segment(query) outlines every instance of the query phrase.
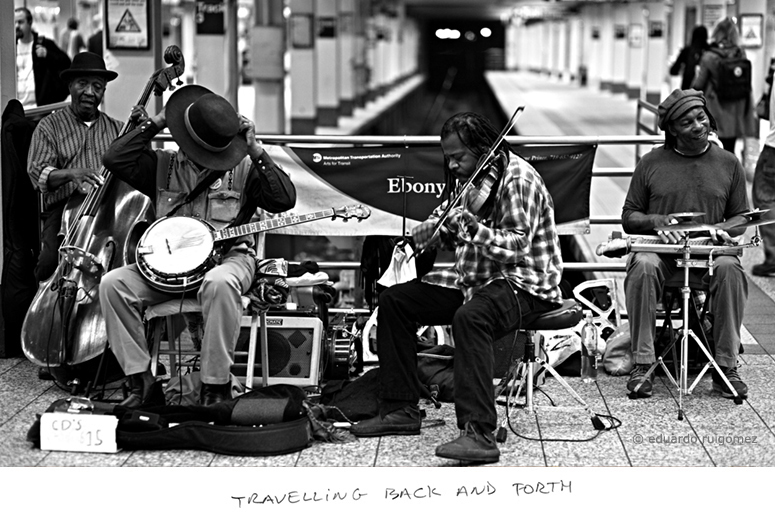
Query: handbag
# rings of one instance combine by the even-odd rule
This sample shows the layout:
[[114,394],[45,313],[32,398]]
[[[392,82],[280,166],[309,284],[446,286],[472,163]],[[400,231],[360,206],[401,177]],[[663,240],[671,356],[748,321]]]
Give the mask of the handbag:
[[769,120],[769,93],[764,93],[756,105],[756,113],[760,120]]

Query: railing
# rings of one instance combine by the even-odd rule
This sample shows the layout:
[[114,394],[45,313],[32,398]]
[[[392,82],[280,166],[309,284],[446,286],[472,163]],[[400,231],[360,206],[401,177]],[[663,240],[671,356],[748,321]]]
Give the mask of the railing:
[[[636,114],[636,134],[641,136],[642,132],[648,135],[659,135],[660,131],[658,127],[658,109],[655,105],[639,99],[637,103]],[[649,123],[644,123],[642,117],[646,113],[652,114]],[[636,159],[641,160],[640,149],[639,146],[636,150]]]
[[[438,144],[441,139],[437,136],[344,136],[322,135],[256,135],[264,144],[287,145],[299,144],[308,145],[348,146],[352,147],[367,146],[399,145],[404,146]],[[596,145],[652,145],[664,143],[663,135],[653,134],[649,135],[604,136],[510,136],[505,139],[512,145],[575,145],[579,144]],[[564,262],[564,269],[568,271],[585,272],[624,272],[625,262]],[[631,177],[635,165],[631,167],[594,167],[592,173],[592,177]],[[321,269],[335,269],[356,270],[360,269],[360,262],[317,262]],[[590,225],[600,225],[621,224],[621,216],[597,215],[590,215]],[[170,134],[161,133],[155,138],[160,141],[172,141]],[[443,268],[450,267],[451,263],[438,263],[437,266]],[[639,108],[642,103],[645,109],[649,104],[639,102]]]

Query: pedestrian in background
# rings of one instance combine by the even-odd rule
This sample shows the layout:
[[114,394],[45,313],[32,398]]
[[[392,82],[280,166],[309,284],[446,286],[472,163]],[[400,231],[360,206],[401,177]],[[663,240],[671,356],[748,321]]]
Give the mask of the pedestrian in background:
[[85,50],[86,50],[86,42],[78,29],[79,25],[78,20],[74,18],[70,18],[67,23],[67,30],[63,32],[60,43],[60,48],[66,52],[71,59],[75,57],[75,55]]
[[670,69],[670,74],[676,76],[682,74],[681,90],[690,89],[695,77],[702,55],[709,48],[708,39],[708,32],[706,26],[700,25],[693,29],[690,44],[682,48],[678,56]]
[[[775,89],[770,88],[769,115],[769,130],[765,138],[764,145],[758,158],[754,174],[752,193],[752,199],[754,207],[760,209],[775,209],[775,105],[773,101]],[[759,227],[764,255],[764,261],[754,266],[751,272],[757,276],[775,276],[775,225],[764,225]],[[775,217],[774,210],[763,218],[768,219]]]
[[25,109],[64,101],[69,94],[68,85],[60,77],[60,72],[70,67],[71,61],[67,54],[58,47],[55,42],[40,35],[32,30],[33,19],[32,14],[27,8],[22,7],[15,9],[16,52],[17,98]]
[[737,139],[758,136],[758,120],[755,114],[753,98],[750,87],[750,75],[748,82],[748,94],[733,98],[719,86],[725,78],[721,77],[723,72],[722,61],[729,58],[746,59],[746,53],[739,44],[740,39],[738,30],[733,20],[728,17],[718,23],[712,33],[712,42],[709,49],[703,55],[700,61],[700,69],[693,81],[692,88],[703,91],[707,102],[707,106],[717,124],[717,134],[725,149],[734,153]]

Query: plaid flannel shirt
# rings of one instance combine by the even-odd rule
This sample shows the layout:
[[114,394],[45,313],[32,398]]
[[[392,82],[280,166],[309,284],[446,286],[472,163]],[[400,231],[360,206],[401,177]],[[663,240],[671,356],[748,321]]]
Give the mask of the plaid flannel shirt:
[[[444,233],[443,245],[455,251],[455,262],[452,269],[434,270],[424,276],[421,281],[450,288],[460,288],[468,301],[477,289],[496,279],[506,277],[514,281],[519,288],[543,300],[560,303],[562,299],[559,284],[562,272],[562,262],[559,241],[555,225],[553,203],[542,179],[532,166],[519,156],[511,154],[509,163],[499,182],[494,206],[486,215],[477,217],[478,223],[475,232],[462,234]],[[449,202],[445,201],[433,211],[428,220],[436,223]]]

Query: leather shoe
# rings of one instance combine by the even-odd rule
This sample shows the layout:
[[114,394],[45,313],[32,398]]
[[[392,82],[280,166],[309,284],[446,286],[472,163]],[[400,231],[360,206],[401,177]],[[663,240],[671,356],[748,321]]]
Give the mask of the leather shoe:
[[203,383],[200,395],[200,405],[204,406],[208,406],[216,404],[231,398],[231,383],[221,384],[211,384]]
[[389,413],[383,417],[381,414],[375,417],[360,421],[350,427],[350,432],[354,435],[360,437],[373,437],[391,435],[419,435],[421,426],[421,417],[419,409],[417,405],[409,405]]
[[48,367],[39,367],[38,372],[38,379],[41,380],[51,381],[56,380],[54,376],[51,372]]
[[441,445],[437,447],[435,452],[436,456],[444,458],[468,462],[479,463],[495,463],[499,461],[500,452],[496,444],[494,436],[492,432],[485,432],[477,425],[468,421],[457,439]]
[[142,406],[157,405],[164,405],[164,398],[154,376],[153,376],[149,370],[142,373],[133,374],[128,377],[130,392],[127,398],[118,404],[118,405],[132,409],[138,408]]
[[752,269],[752,275],[767,277],[771,276],[775,276],[775,265],[771,264],[763,263],[755,265]]

